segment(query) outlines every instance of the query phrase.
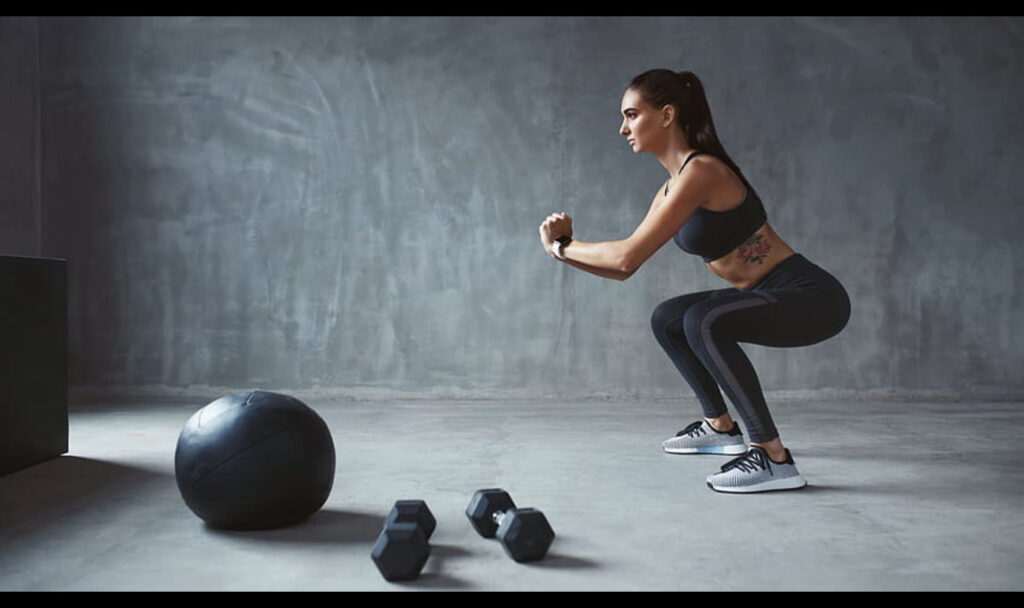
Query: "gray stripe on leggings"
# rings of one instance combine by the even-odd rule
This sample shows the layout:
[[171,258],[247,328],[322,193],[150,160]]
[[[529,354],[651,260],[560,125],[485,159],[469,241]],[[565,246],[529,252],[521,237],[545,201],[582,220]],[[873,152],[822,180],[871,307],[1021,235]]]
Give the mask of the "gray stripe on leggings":
[[706,348],[728,384],[732,386],[735,394],[744,402],[747,409],[753,415],[757,413],[737,379],[732,373],[711,337],[711,326],[715,319],[724,314],[732,311],[777,302],[775,297],[765,293],[758,294],[770,301],[766,302],[762,300],[756,301],[745,301],[733,302],[711,309],[701,321],[701,338]]

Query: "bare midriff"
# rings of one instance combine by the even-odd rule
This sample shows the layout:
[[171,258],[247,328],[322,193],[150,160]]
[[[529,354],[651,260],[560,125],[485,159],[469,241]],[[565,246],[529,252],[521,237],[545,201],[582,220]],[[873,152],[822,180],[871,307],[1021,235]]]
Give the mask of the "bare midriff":
[[[776,266],[796,253],[774,230],[769,222],[765,222],[747,239],[727,254],[706,264],[711,271],[738,289],[748,289],[754,286]],[[738,207],[746,199],[746,188],[743,183],[729,167],[716,158],[700,155],[693,160],[713,163],[722,173],[722,185],[711,199],[701,207],[713,211],[722,212]]]
[[711,271],[738,289],[748,289],[754,286],[776,266],[789,257],[796,254],[775,232],[767,221],[757,231],[728,254],[705,264]]

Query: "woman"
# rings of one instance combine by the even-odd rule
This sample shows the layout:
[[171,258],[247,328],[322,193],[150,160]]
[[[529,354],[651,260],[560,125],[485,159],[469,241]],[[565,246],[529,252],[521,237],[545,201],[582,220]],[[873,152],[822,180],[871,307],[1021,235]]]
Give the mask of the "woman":
[[[622,97],[620,131],[634,152],[654,154],[670,176],[657,190],[647,216],[628,239],[606,242],[583,242],[572,239],[572,218],[563,213],[551,214],[540,227],[541,241],[551,257],[602,277],[626,280],[671,237],[683,251],[701,256],[709,269],[734,287],[676,296],[657,305],[650,320],[657,340],[698,397],[705,415],[662,443],[664,451],[677,454],[741,454],[707,477],[707,485],[715,491],[741,493],[796,489],[806,486],[788,449],[784,447],[765,402],[756,373],[738,343],[743,342],[776,347],[791,347],[817,344],[839,333],[850,320],[850,301],[844,287],[834,276],[792,249],[772,229],[761,200],[718,140],[701,81],[692,73],[657,69],[635,76]],[[738,426],[729,414],[719,388],[725,389],[751,439],[749,449]]]

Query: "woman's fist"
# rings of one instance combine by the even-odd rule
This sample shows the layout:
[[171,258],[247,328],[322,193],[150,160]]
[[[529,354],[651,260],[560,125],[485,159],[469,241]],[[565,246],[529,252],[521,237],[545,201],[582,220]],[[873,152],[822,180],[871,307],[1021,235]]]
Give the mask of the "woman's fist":
[[548,216],[541,225],[539,230],[542,243],[548,254],[557,259],[554,254],[553,247],[554,242],[559,238],[563,236],[572,236],[572,218],[564,213],[556,213]]
[[548,216],[541,227],[542,233],[546,232],[552,242],[563,236],[572,237],[572,218],[564,213],[555,213]]

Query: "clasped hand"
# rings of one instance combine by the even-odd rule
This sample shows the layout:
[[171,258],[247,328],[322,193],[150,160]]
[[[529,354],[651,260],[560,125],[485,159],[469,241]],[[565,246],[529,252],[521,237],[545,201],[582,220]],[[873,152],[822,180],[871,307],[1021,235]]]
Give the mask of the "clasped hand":
[[555,213],[548,216],[544,222],[540,225],[540,237],[543,245],[548,254],[554,257],[553,248],[554,242],[561,237],[565,236],[572,237],[572,218],[564,213]]

